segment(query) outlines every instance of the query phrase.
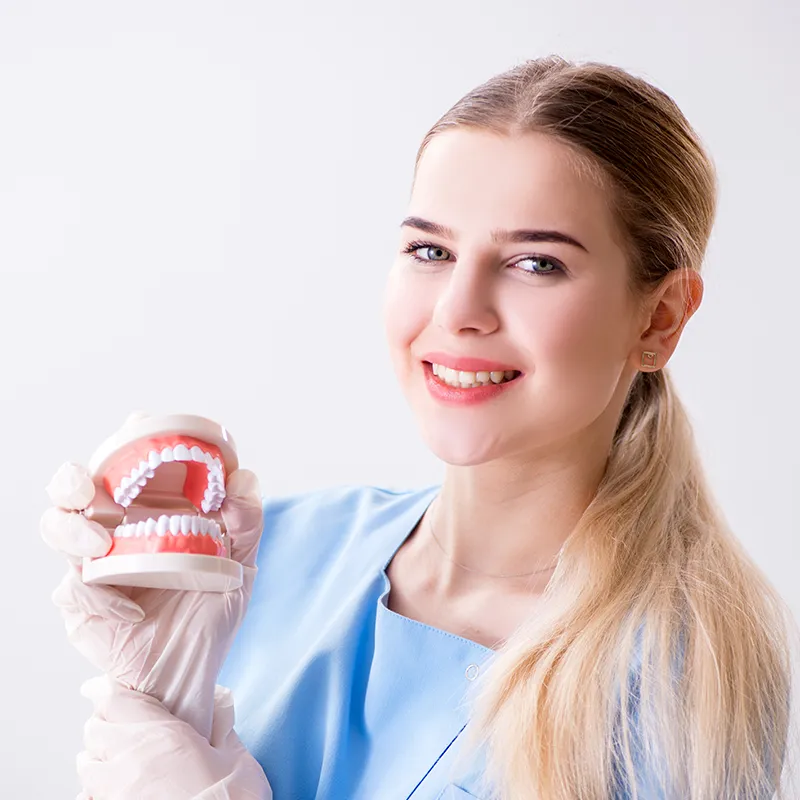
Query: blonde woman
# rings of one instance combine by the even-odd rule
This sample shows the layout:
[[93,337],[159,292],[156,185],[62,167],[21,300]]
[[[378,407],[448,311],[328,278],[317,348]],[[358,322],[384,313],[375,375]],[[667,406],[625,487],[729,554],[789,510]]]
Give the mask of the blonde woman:
[[[410,202],[386,293],[386,332],[396,375],[430,449],[446,464],[442,485],[404,492],[349,486],[263,501],[264,523],[250,608],[219,678],[237,700],[237,758],[260,763],[277,800],[486,798],[572,800],[771,798],[788,751],[790,672],[787,617],[781,601],[727,528],[707,486],[687,417],[669,376],[668,363],[703,296],[701,266],[715,215],[716,179],[711,160],[680,110],[663,92],[618,68],[551,57],[526,62],[470,91],[435,124],[420,146]],[[87,797],[269,797],[269,789],[238,791],[236,772],[207,779],[217,794],[179,789],[224,753],[143,694],[138,718],[136,691],[118,703],[100,700],[82,764]],[[211,649],[228,646],[222,633]]]

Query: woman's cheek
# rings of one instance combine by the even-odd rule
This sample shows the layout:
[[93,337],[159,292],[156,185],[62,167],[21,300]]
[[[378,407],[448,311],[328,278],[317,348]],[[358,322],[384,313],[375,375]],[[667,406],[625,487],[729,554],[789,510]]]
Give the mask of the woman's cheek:
[[401,269],[395,267],[390,274],[385,294],[384,317],[386,334],[391,349],[406,350],[428,323],[428,298],[420,285]]

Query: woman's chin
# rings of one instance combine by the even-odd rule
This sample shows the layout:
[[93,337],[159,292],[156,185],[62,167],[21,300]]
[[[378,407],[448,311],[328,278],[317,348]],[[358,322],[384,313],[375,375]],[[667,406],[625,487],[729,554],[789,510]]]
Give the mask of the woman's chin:
[[435,456],[442,461],[452,466],[473,466],[485,463],[498,457],[498,443],[495,438],[491,441],[478,437],[474,432],[456,431],[436,431],[424,430],[423,435],[424,441]]

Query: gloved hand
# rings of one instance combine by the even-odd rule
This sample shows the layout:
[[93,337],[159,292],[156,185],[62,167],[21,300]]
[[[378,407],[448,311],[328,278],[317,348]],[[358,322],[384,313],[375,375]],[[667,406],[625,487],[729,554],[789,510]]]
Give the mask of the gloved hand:
[[233,699],[230,690],[216,686],[212,733],[210,743],[189,725],[173,716],[153,697],[126,688],[106,675],[83,683],[81,693],[94,702],[94,713],[84,727],[84,751],[78,755],[77,766],[83,792],[77,800],[240,800],[272,800],[272,791],[261,767],[244,746],[233,729],[234,719]]
[[77,512],[88,507],[94,496],[94,485],[86,468],[68,462],[59,469],[47,489],[54,504],[41,518],[41,533],[46,542],[69,558],[68,572],[52,595],[63,616],[70,641],[95,667],[119,680],[127,687],[152,695],[176,716],[192,725],[202,736],[210,737],[216,679],[249,602],[256,570],[255,563],[263,522],[261,499],[257,478],[250,470],[238,469],[229,474],[221,514],[230,537],[232,558],[243,564],[244,580],[242,588],[223,593],[86,585],[81,580],[82,556],[103,557],[109,550],[113,541],[103,527]]

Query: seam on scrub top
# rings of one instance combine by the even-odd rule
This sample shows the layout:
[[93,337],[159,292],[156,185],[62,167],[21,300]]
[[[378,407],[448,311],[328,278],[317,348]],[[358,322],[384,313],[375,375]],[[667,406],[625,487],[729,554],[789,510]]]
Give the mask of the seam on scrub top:
[[493,651],[489,648],[485,647],[479,643],[445,630],[431,626],[411,618],[397,613],[384,604],[384,608],[391,613],[408,621],[415,625],[456,640],[464,642],[475,648],[479,648],[484,651],[489,651],[490,655]]
[[[466,723],[447,746],[439,755],[436,760],[426,772],[408,796],[405,800],[409,800],[440,761],[449,750],[461,734],[466,727]],[[443,796],[444,789],[437,796],[437,800]]]

